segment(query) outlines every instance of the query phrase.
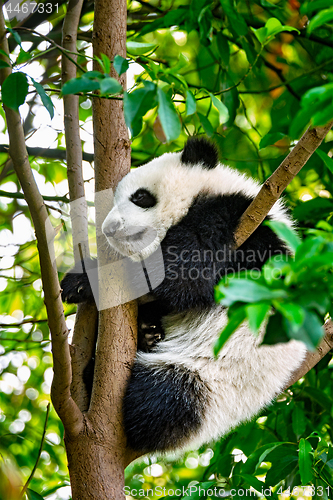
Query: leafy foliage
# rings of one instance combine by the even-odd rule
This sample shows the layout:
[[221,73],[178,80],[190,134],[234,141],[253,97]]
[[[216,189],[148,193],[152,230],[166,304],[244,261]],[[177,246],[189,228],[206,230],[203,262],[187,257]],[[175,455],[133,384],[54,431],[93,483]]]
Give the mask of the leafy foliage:
[[[309,350],[315,349],[323,335],[322,324],[327,313],[332,317],[333,281],[333,231],[328,232],[318,231],[316,236],[309,236],[302,242],[293,230],[282,223],[273,221],[267,223],[286,243],[291,250],[295,252],[294,256],[286,255],[278,255],[271,258],[264,266],[261,272],[251,272],[241,278],[228,275],[216,288],[216,300],[229,308],[228,313],[229,321],[215,347],[216,355],[225,342],[243,320],[248,319],[251,327],[256,335],[264,321],[268,319],[264,343],[270,344],[288,341],[292,339],[301,340],[306,343]],[[272,315],[268,314],[273,311]]]

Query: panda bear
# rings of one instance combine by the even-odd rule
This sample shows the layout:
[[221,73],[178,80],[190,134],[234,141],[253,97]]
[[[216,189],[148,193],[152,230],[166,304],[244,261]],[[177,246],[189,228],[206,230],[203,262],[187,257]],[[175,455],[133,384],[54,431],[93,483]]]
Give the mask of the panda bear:
[[[306,349],[302,342],[292,340],[287,343],[261,346],[263,331],[257,339],[244,322],[224,346],[215,360],[212,347],[227,322],[227,309],[214,301],[214,287],[226,274],[237,273],[245,269],[260,269],[268,257],[289,251],[268,226],[261,225],[238,250],[233,250],[233,235],[241,216],[260,189],[260,185],[253,180],[219,163],[217,150],[213,144],[204,138],[193,138],[188,140],[183,151],[178,153],[168,153],[128,173],[120,182],[115,191],[114,206],[103,222],[102,231],[112,249],[136,262],[146,259],[160,248],[163,256],[165,277],[162,282],[139,301],[138,318],[139,343],[137,353],[123,402],[123,416],[128,445],[135,450],[146,452],[184,451],[197,448],[226,434],[240,423],[250,419],[271,402],[284,388],[293,373],[305,359]],[[62,283],[64,301],[77,303],[93,299],[87,275],[75,273],[67,273]],[[282,202],[278,201],[268,214],[268,219],[283,221],[291,227],[292,223]]]

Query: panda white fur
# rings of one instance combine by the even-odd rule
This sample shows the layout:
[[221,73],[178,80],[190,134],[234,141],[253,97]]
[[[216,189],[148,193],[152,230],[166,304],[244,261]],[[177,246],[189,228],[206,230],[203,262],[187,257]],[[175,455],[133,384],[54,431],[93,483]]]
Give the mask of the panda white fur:
[[[245,269],[260,268],[269,256],[286,251],[285,246],[267,226],[260,226],[237,252],[230,251],[238,220],[260,188],[256,182],[219,163],[215,147],[204,139],[195,138],[188,141],[183,152],[166,154],[132,171],[121,180],[115,192],[114,206],[103,223],[102,230],[112,248],[135,261],[148,257],[161,246],[165,269],[165,278],[149,297],[150,302],[139,304],[139,348],[125,396],[123,409],[125,429],[129,446],[143,452],[162,452],[170,450],[187,450],[219,438],[242,422],[251,418],[270,402],[283,388],[305,357],[306,349],[303,343],[295,341],[271,346],[259,346],[263,335],[256,339],[246,324],[242,324],[222,349],[217,359],[213,358],[212,346],[228,320],[226,309],[214,303],[214,286],[224,274]],[[62,282],[63,298],[69,302],[92,300],[87,277],[67,274]],[[281,201],[270,210],[269,218],[292,224]]]

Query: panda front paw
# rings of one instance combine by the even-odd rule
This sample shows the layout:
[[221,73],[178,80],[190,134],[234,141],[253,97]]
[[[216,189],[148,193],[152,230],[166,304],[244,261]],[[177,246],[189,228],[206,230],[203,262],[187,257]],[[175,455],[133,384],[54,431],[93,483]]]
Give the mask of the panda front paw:
[[[87,273],[79,271],[82,270],[82,264],[78,263],[72,270],[67,273],[63,279],[60,284],[62,291],[61,295],[64,302],[77,304],[85,302],[93,302],[94,298]],[[90,259],[84,262],[84,269],[96,269],[97,273],[97,264],[96,260]]]
[[78,274],[69,272],[63,279],[60,284],[62,291],[61,295],[64,302],[77,304],[94,300],[89,281],[88,277],[86,273],[82,274]]

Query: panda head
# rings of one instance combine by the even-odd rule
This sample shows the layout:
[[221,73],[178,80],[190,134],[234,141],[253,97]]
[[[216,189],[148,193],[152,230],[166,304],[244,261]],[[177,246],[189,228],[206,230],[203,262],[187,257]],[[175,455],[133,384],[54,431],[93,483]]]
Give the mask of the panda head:
[[194,199],[203,191],[207,191],[207,174],[218,166],[218,155],[215,145],[202,138],[191,138],[187,143],[183,151],[179,153],[167,153],[138,168],[132,170],[121,180],[116,189],[114,197],[114,206],[105,219],[102,226],[102,230],[110,245],[121,254],[129,257],[134,261],[145,259],[155,251],[165,236],[169,228],[174,225],[186,215]]
[[[102,225],[102,230],[110,245],[123,256],[129,257],[134,261],[145,259],[156,251],[168,230],[182,220],[187,214],[198,198],[219,196],[234,193],[241,193],[248,198],[255,197],[260,187],[254,180],[218,163],[218,155],[216,147],[206,139],[200,138],[193,138],[188,140],[183,151],[179,153],[167,153],[138,168],[132,170],[121,180],[116,189],[114,199],[114,206],[107,216]],[[281,219],[281,206],[279,215]]]

